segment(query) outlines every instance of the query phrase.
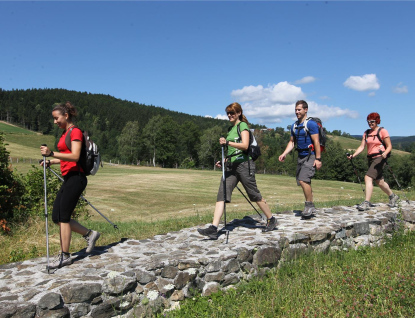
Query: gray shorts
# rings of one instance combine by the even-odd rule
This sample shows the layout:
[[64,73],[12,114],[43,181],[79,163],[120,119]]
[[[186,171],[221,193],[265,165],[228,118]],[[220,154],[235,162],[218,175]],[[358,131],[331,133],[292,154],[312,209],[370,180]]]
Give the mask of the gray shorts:
[[311,180],[312,178],[315,174],[315,168],[314,166],[315,156],[316,155],[312,154],[309,156],[307,156],[303,158],[298,158],[297,165],[297,170],[296,175],[297,185],[300,185],[299,181],[302,181],[311,184]]
[[[258,202],[262,200],[262,197],[258,189],[256,184],[255,173],[255,164],[251,159],[250,164],[250,174],[248,167],[248,161],[243,162],[241,163],[233,164],[230,168],[225,171],[226,189],[226,202],[231,202],[232,192],[240,181],[244,188],[247,193],[250,200],[254,202]],[[221,178],[220,186],[217,197],[217,201],[224,201],[223,184],[223,178]]]

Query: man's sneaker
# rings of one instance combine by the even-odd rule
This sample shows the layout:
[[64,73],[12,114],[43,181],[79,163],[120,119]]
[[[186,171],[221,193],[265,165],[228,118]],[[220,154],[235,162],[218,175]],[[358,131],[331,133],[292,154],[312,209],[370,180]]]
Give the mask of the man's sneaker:
[[69,255],[62,252],[60,252],[58,256],[55,259],[49,266],[49,269],[57,269],[62,267],[68,265],[72,264],[72,260],[70,256],[70,253]]
[[215,225],[210,225],[210,226],[204,229],[197,229],[200,234],[206,236],[207,236],[212,239],[216,239],[218,238],[218,234],[217,227],[213,226]]
[[357,207],[358,210],[361,211],[369,210],[370,206],[371,208],[371,204],[370,202],[365,200],[366,201],[364,201],[359,205]]
[[306,201],[305,203],[305,207],[303,212],[301,213],[302,217],[308,218],[309,217],[314,213],[316,212],[316,210],[313,202],[310,201]]
[[271,219],[267,219],[267,223],[265,227],[265,228],[262,229],[262,232],[268,232],[274,230],[277,225],[277,223],[278,223],[276,218],[274,217],[269,218]]
[[88,234],[85,236],[83,236],[87,243],[86,253],[91,253],[93,250],[95,246],[96,241],[99,239],[100,235],[100,233],[96,231],[90,230],[89,234]]
[[388,206],[391,207],[396,207],[396,205],[399,199],[399,196],[395,194],[391,194],[393,195],[389,196],[389,202]]

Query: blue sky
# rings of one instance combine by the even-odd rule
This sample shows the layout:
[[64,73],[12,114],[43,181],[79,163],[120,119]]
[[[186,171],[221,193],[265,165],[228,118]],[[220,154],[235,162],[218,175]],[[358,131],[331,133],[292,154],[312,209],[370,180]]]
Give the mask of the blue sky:
[[16,2],[0,1],[0,87],[6,90],[36,88],[62,88],[85,92],[108,94],[114,97],[201,116],[224,117],[224,107],[235,101],[240,102],[249,121],[271,127],[286,127],[294,121],[294,104],[300,98],[309,102],[309,115],[321,117],[327,130],[337,129],[352,134],[362,134],[367,127],[365,120],[368,113],[375,111],[380,113],[383,125],[393,137],[415,135],[412,121],[415,116],[415,106],[411,104],[414,88],[415,26],[413,18],[415,2],[358,2],[318,1],[264,2],[203,2],[87,1],[48,1]]

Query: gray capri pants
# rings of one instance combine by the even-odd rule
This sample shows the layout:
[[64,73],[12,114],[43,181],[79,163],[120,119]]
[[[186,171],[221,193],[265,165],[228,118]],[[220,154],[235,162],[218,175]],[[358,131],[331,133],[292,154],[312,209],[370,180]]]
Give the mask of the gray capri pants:
[[[239,182],[241,182],[247,193],[250,200],[254,202],[258,202],[262,200],[262,197],[257,187],[255,176],[255,164],[251,159],[250,164],[250,172],[249,174],[248,161],[243,161],[245,162],[231,164],[230,169],[225,169],[226,189],[226,203],[232,202],[231,201],[232,192]],[[217,197],[217,202],[224,200],[223,187],[223,178],[221,178],[220,186]]]
[[300,185],[299,181],[302,181],[311,184],[311,179],[315,174],[315,168],[314,166],[315,156],[316,155],[312,154],[309,156],[307,156],[303,158],[298,158],[297,164],[297,168],[296,177],[298,187]]

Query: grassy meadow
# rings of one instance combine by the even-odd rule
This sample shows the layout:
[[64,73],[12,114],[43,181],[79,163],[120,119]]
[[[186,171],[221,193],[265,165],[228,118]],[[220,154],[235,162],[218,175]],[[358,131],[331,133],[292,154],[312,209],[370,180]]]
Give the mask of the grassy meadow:
[[[364,248],[354,251],[304,256],[269,273],[264,277],[242,284],[237,288],[206,297],[195,297],[185,301],[181,310],[162,314],[168,317],[380,317],[414,317],[415,287],[415,262],[413,257],[415,250],[415,234],[404,235],[398,234],[387,245],[376,248]],[[118,226],[116,230],[89,206],[90,217],[78,220],[84,225],[102,232],[98,246],[117,242],[124,238],[142,239],[192,226],[201,225],[211,222],[222,171],[168,169],[137,166],[127,166],[105,163],[96,176],[89,177],[85,197],[102,213]],[[19,261],[46,255],[45,240],[45,220],[41,217],[29,219],[25,224],[12,226],[12,235],[0,235],[0,264]],[[301,189],[296,185],[295,178],[286,176],[257,174],[257,181],[259,188],[271,207],[273,213],[302,208],[305,201]],[[313,180],[312,184],[317,207],[358,204],[364,199],[360,184],[334,181]],[[43,143],[54,144],[53,137],[14,131],[6,132],[7,148],[13,158],[40,158],[39,145]],[[256,213],[235,188],[231,202],[227,207],[227,220]],[[59,251],[59,234],[57,226],[49,221],[49,239],[51,256]],[[11,163],[11,169],[24,174],[33,167],[28,160]],[[72,238],[71,251],[75,252],[85,247],[85,241],[75,233]],[[387,202],[387,197],[375,186],[372,202]],[[408,199],[414,199],[414,192],[406,193]],[[6,126],[0,123],[1,130]]]

